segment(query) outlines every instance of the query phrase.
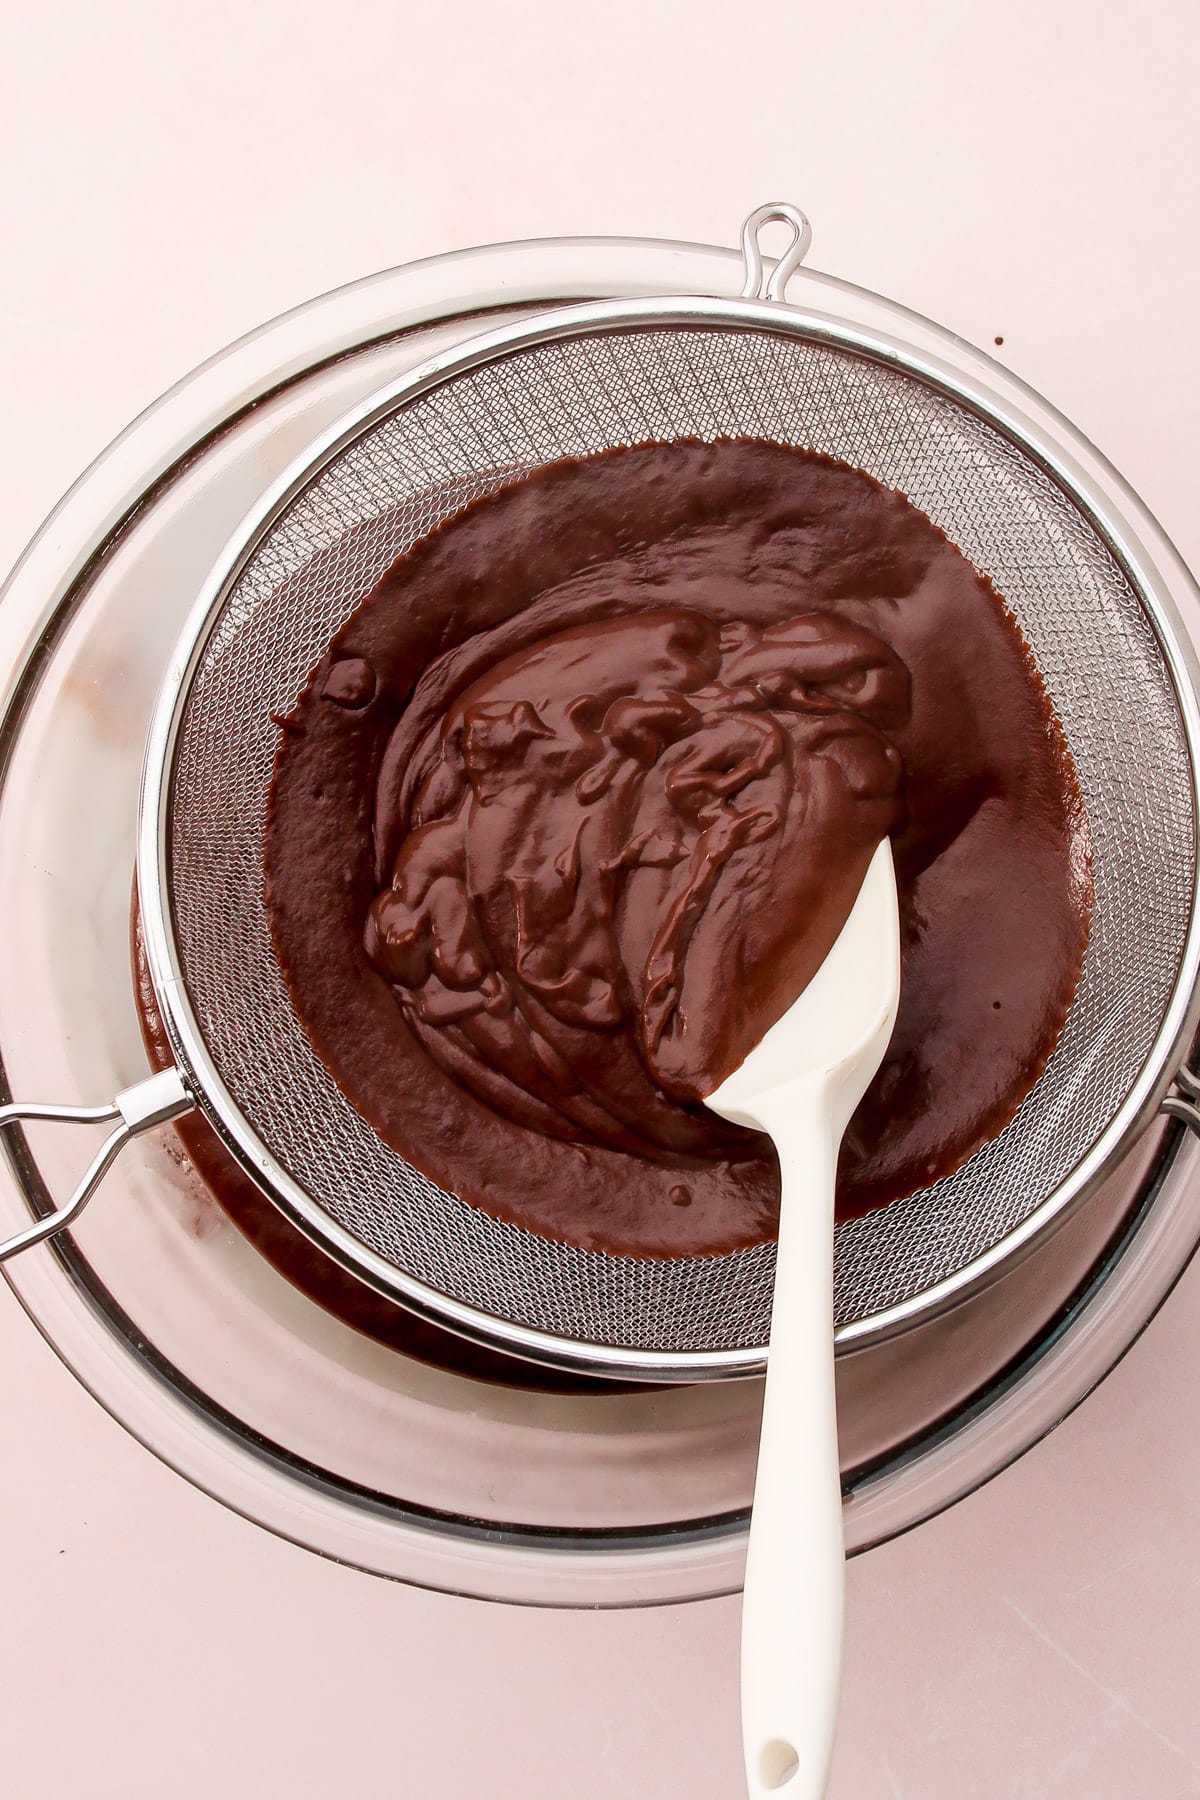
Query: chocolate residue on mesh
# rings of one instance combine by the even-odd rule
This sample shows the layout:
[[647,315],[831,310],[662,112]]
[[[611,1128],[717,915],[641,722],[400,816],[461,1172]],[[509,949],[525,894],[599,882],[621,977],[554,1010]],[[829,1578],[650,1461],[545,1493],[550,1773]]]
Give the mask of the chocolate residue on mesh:
[[777,1171],[767,1142],[710,1116],[701,1100],[803,987],[835,937],[876,843],[892,835],[902,899],[903,989],[895,1037],[844,1143],[838,1199],[842,1215],[882,1204],[951,1171],[1009,1119],[1047,1061],[1078,981],[1090,907],[1086,826],[1070,760],[1030,654],[1000,598],[920,512],[858,471],[803,451],[742,442],[648,446],[554,466],[468,508],[391,569],[334,640],[281,732],[269,812],[265,887],[275,947],[299,1017],[339,1085],[387,1141],[433,1179],[496,1215],[581,1246],[649,1255],[714,1253],[769,1239],[777,1222]]

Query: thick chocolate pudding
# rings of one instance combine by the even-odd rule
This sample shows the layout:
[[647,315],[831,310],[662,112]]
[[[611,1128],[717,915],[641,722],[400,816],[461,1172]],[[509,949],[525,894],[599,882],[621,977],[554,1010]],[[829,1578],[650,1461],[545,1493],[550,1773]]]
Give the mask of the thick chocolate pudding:
[[585,1247],[647,1255],[716,1254],[774,1235],[778,1179],[770,1145],[709,1115],[702,1101],[807,982],[837,934],[876,843],[892,835],[903,903],[903,993],[894,1041],[845,1141],[838,1188],[841,1215],[880,1205],[949,1173],[1009,1120],[1052,1052],[1079,976],[1090,906],[1086,824],[1069,757],[1030,652],[1000,598],[921,512],[858,471],[805,451],[745,441],[642,446],[549,467],[466,509],[396,564],[338,634],[282,727],[270,804],[265,886],[274,944],[299,1017],[339,1085],[387,1141],[436,1181],[495,1215]]

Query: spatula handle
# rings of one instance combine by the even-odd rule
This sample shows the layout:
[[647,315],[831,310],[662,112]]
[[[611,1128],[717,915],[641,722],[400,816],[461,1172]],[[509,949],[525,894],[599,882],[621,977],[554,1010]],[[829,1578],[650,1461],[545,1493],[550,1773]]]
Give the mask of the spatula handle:
[[832,1755],[839,1697],[844,1596],[844,1549],[834,1386],[833,1301],[834,1182],[839,1135],[827,1090],[821,1086],[788,1095],[775,1116],[761,1118],[777,1146],[784,1187],[764,1412],[745,1581],[742,1638],[742,1718],[747,1781],[751,1800],[783,1795],[789,1800],[822,1800]]

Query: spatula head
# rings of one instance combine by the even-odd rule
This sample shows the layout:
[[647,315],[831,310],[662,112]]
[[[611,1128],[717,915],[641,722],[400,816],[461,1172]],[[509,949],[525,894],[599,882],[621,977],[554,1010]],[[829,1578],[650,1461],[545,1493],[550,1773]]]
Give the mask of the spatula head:
[[828,1090],[844,1127],[877,1070],[894,1027],[900,991],[900,953],[897,893],[890,841],[884,840],[875,852],[856,901],[835,944],[814,978],[740,1065],[707,1098],[706,1104],[731,1121],[768,1129],[763,1113],[786,1104],[789,1093],[821,1087]]

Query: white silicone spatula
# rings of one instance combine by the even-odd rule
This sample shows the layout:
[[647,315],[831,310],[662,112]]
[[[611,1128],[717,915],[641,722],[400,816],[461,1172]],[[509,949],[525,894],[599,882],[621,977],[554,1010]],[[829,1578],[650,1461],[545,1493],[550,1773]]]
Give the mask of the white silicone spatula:
[[806,990],[706,1102],[725,1118],[765,1130],[774,1140],[781,1171],[781,1213],[766,1390],[745,1580],[742,1633],[742,1721],[747,1780],[751,1800],[784,1792],[790,1800],[821,1800],[832,1754],[840,1684],[844,1559],[834,1384],[833,1303],[834,1184],[839,1145],[851,1116],[878,1067],[893,1029],[899,996],[899,931],[891,845],[885,840],[874,855],[853,910],[828,956]]

